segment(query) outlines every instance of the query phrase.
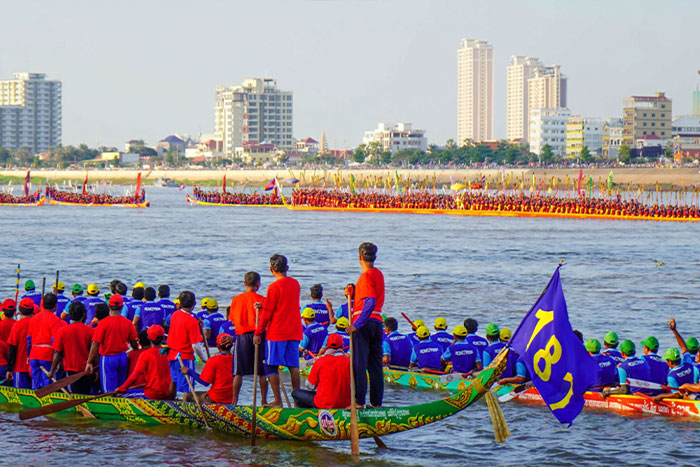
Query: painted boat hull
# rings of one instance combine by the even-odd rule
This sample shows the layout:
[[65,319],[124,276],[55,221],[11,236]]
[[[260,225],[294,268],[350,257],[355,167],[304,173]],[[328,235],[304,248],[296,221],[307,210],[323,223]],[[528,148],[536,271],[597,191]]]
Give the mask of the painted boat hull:
[[279,205],[265,204],[240,204],[220,203],[203,201],[191,196],[188,194],[186,194],[186,201],[191,205],[214,206],[240,207],[264,207],[281,208],[285,206],[281,204]]
[[[484,395],[497,380],[505,367],[505,360],[497,358],[492,365],[478,374],[475,379],[467,381],[465,389],[447,397],[427,403],[404,407],[358,410],[358,426],[360,437],[381,436],[409,430],[430,424],[460,412]],[[350,436],[350,411],[342,409],[299,409],[257,408],[257,436],[270,439],[318,441],[347,440]],[[160,401],[109,397],[95,400],[84,404],[98,419],[122,421],[140,425],[173,424],[199,428],[206,428],[195,403],[176,401]],[[236,406],[217,404],[203,404],[207,420],[212,428],[225,433],[246,437],[250,436],[252,410],[251,406]],[[69,397],[60,393],[54,393],[42,399],[38,399],[34,391],[0,386],[0,403],[7,403],[30,408],[65,400]]]
[[134,208],[145,208],[150,206],[150,202],[146,201],[139,203],[114,204],[82,203],[75,203],[71,202],[59,201],[48,198],[44,200],[50,205],[80,206],[91,207],[111,207]]
[[0,206],[15,206],[32,207],[43,206],[45,201],[43,198],[38,201],[33,203],[4,203],[0,202]]

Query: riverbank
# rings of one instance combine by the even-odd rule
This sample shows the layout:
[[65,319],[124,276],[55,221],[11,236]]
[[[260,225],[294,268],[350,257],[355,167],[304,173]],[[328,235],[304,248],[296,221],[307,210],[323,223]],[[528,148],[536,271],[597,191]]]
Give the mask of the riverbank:
[[[397,171],[402,183],[409,181],[426,186],[450,184],[454,182],[467,182],[480,181],[484,177],[492,184],[504,179],[512,182],[522,180],[526,188],[530,186],[534,175],[536,186],[544,179],[547,186],[553,178],[559,183],[578,180],[579,169],[507,168],[488,169],[442,169],[438,170],[422,169],[297,169],[278,169],[262,170],[234,169],[228,170],[208,169],[146,170],[124,169],[89,171],[88,183],[109,182],[115,185],[133,185],[140,171],[143,185],[152,185],[158,178],[170,178],[179,184],[207,186],[220,185],[225,174],[228,186],[262,187],[276,176],[284,186],[289,178],[298,178],[302,185],[323,185],[324,179],[330,187],[339,177],[346,183],[353,177],[357,180],[383,181],[387,179],[393,180]],[[700,186],[700,171],[696,168],[613,168],[613,179],[616,184],[629,185],[635,188],[643,184],[648,189],[655,189],[657,184],[663,189],[687,186]],[[31,171],[31,180],[34,185],[62,183],[70,181],[74,185],[83,183],[86,173],[81,170],[45,170],[37,169]],[[22,183],[26,174],[25,170],[1,170],[0,183]],[[596,184],[607,180],[610,168],[583,169],[585,180],[590,176]]]

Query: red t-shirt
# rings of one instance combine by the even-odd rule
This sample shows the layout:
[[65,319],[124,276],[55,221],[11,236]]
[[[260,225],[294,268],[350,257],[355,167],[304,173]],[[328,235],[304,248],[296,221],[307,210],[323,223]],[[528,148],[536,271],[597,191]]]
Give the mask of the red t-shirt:
[[53,344],[53,349],[63,353],[63,366],[66,371],[79,372],[85,369],[86,364],[93,336],[95,330],[82,323],[72,323],[72,324],[62,327],[57,331]]
[[167,345],[170,349],[168,356],[168,360],[176,360],[177,354],[180,353],[183,360],[194,360],[194,353],[192,345],[202,341],[202,337],[198,321],[194,316],[187,312],[182,310],[177,310],[172,314],[167,341]]
[[16,372],[28,372],[29,368],[27,350],[27,333],[33,316],[25,317],[18,321],[13,327],[8,340],[8,345],[13,345],[17,347],[17,352],[15,364],[13,371]]
[[[8,362],[7,363],[7,359],[9,351],[9,347],[7,343],[1,340],[0,341],[0,366],[6,366]],[[4,375],[0,376],[0,377],[4,378]]]
[[17,321],[15,319],[7,318],[0,322],[0,341],[7,342],[12,328]]
[[216,403],[225,404],[231,404],[233,397],[232,391],[233,379],[233,355],[215,355],[208,360],[199,378],[212,385],[207,393],[211,400]]
[[290,277],[283,277],[270,284],[268,288],[258,327],[255,334],[260,335],[265,332],[267,341],[276,341],[301,340],[303,336],[303,330],[300,318],[300,308],[299,304],[300,288],[298,281]]
[[134,371],[118,389],[123,392],[130,387],[139,384],[137,379],[142,378],[146,381],[143,390],[145,396],[150,399],[161,400],[169,399],[169,392],[171,381],[170,368],[168,360],[164,355],[160,355],[161,347],[153,347],[143,351],[140,355],[136,364]]
[[319,358],[313,365],[307,381],[311,384],[317,386],[316,394],[314,398],[314,403],[317,408],[345,408],[349,406],[351,399],[350,376],[350,361],[348,356],[344,355],[329,355]]
[[53,312],[44,310],[32,318],[28,331],[28,335],[31,340],[31,346],[29,358],[31,360],[52,361],[54,352],[52,346],[53,340],[59,328],[66,326],[65,321],[60,320]]
[[137,334],[133,323],[126,318],[120,315],[114,316],[110,315],[100,321],[95,329],[92,340],[99,344],[99,354],[103,356],[114,355],[122,353],[127,351],[129,347],[129,342],[137,340]]
[[[376,268],[371,268],[361,274],[356,283],[355,297],[353,311],[358,312],[362,310],[364,306],[364,298],[375,298],[375,303],[374,310],[369,318],[377,319],[382,322],[381,313],[384,302],[384,277],[381,271]],[[353,322],[357,318],[354,315]]]
[[[127,353],[127,356],[129,365],[128,370],[127,377],[131,375],[134,371],[140,355],[148,349],[137,349]],[[139,376],[134,383],[134,385],[145,384],[145,379],[143,376]]]
[[236,296],[232,300],[228,318],[234,325],[236,334],[241,335],[255,330],[255,319],[256,311],[254,305],[257,302],[264,303],[265,297],[249,290]]

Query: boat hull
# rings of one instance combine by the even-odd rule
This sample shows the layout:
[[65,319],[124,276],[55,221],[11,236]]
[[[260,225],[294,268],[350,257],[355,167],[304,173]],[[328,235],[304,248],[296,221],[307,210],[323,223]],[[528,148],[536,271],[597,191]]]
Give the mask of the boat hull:
[[111,207],[134,208],[145,208],[150,206],[150,202],[146,201],[139,203],[112,204],[84,203],[77,203],[61,201],[46,198],[45,200],[47,204],[54,205],[76,206],[93,207]]
[[220,203],[203,201],[196,198],[192,197],[187,194],[186,197],[187,202],[191,205],[214,206],[239,207],[263,207],[282,208],[285,206],[281,204],[278,205],[268,204],[242,204]]

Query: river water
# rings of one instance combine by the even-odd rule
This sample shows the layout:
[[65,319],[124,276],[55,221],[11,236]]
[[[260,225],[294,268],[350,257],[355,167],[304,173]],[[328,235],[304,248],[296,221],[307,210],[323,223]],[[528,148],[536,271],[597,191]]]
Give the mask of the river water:
[[[153,285],[169,282],[174,294],[185,289],[216,298],[224,306],[241,290],[244,272],[255,269],[263,275],[263,291],[271,280],[268,257],[277,252],[289,256],[290,274],[301,282],[303,295],[313,283],[321,282],[335,307],[342,301],[342,285],[355,281],[360,272],[356,246],[370,240],[379,246],[377,266],[384,271],[387,288],[385,314],[398,317],[401,311],[431,323],[438,315],[447,318],[450,329],[467,317],[478,319],[481,333],[489,321],[514,329],[545,286],[560,259],[566,260],[561,275],[572,325],[588,337],[600,338],[611,329],[638,343],[650,333],[660,338],[662,352],[675,342],[665,323],[674,315],[683,336],[700,335],[700,267],[697,224],[559,219],[533,219],[358,213],[294,212],[281,208],[187,206],[183,191],[149,188],[152,207],[141,210],[48,206],[40,208],[0,207],[3,244],[0,267],[0,298],[13,295],[16,262],[22,263],[22,277],[51,283],[57,268],[65,284],[97,282],[103,290],[113,278]],[[486,405],[481,402],[450,419],[416,430],[385,437],[389,451],[377,450],[372,440],[361,441],[362,464],[583,465],[700,465],[700,443],[697,420],[677,420],[659,417],[634,417],[584,410],[570,429],[559,424],[545,408],[508,403],[502,406],[513,436],[503,445],[495,444]],[[229,465],[234,464],[329,465],[350,463],[349,443],[262,442],[257,448],[248,448],[246,441],[179,427],[144,428],[76,418],[66,420],[47,418],[19,422],[14,411],[0,410],[0,430],[5,461],[14,465],[152,464],[157,465]],[[441,393],[388,386],[384,405],[408,405],[438,398]],[[247,381],[240,402],[249,404],[251,392]],[[408,332],[408,325],[400,318],[400,330]]]

